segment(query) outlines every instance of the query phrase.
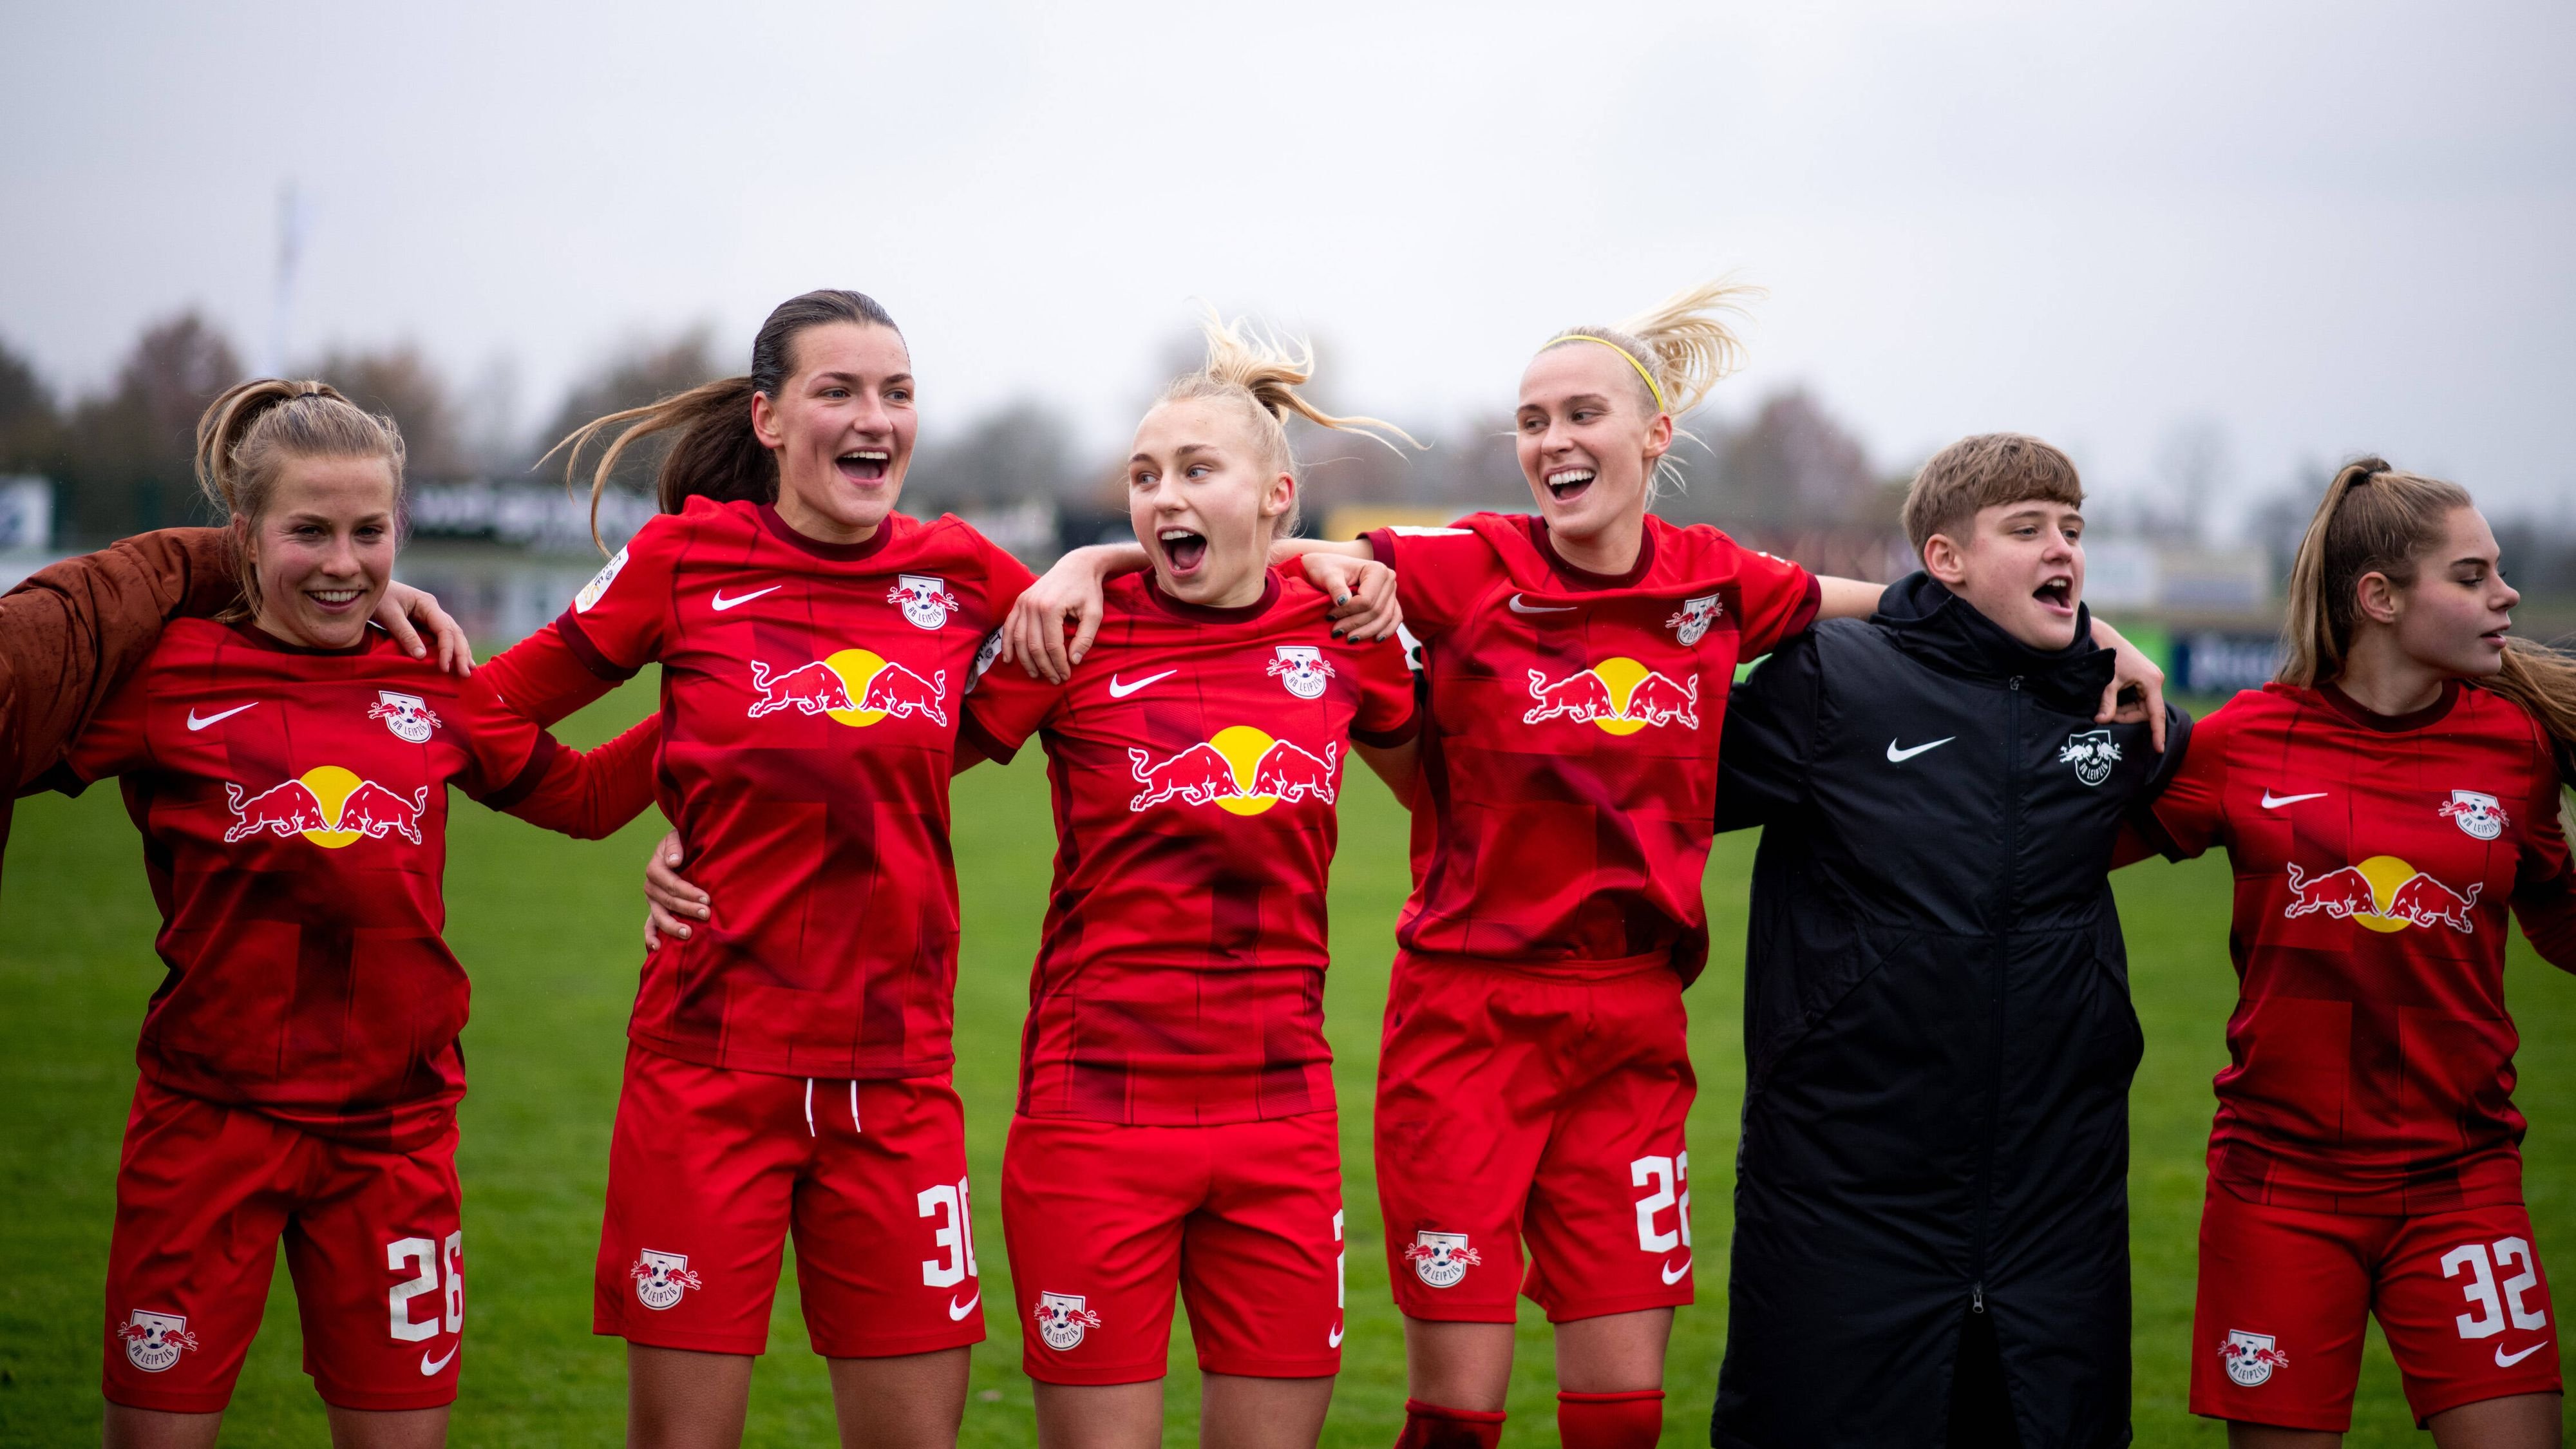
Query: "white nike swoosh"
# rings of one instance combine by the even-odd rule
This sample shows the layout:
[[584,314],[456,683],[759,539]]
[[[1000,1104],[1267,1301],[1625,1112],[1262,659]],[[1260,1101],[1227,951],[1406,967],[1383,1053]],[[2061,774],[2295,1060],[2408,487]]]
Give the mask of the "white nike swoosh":
[[1509,601],[1510,610],[1521,615],[1555,612],[1574,612],[1574,606],[1533,606],[1525,604],[1521,595],[1516,593]]
[[420,1371],[423,1376],[433,1376],[445,1368],[454,1358],[461,1347],[461,1339],[458,1344],[452,1345],[446,1355],[433,1360],[429,1352],[425,1350],[420,1365]]
[[1176,668],[1152,675],[1131,683],[1123,683],[1114,675],[1107,687],[1112,698],[1122,699],[1176,673]]
[[772,585],[764,588],[730,598],[726,598],[719,589],[715,594],[712,601],[714,609],[721,612],[758,598],[783,586],[779,585]]
[[1337,1323],[1330,1332],[1328,1340],[1328,1347],[1337,1349],[1343,1341],[1345,1329],[1343,1324]]
[[1890,741],[1886,751],[1886,759],[1891,763],[1900,763],[1950,742],[1957,737],[1944,737],[1944,738],[1913,747],[1900,749],[1894,739]]
[[2497,1345],[2494,1352],[2494,1362],[2499,1367],[2511,1367],[2547,1346],[2548,1340],[2545,1339],[2509,1356],[2501,1344]]
[[978,1292],[961,1307],[952,1296],[948,1309],[949,1316],[953,1322],[960,1321],[975,1309],[980,1300],[980,1286]]
[[1691,1258],[1686,1255],[1677,1269],[1668,1263],[1661,1268],[1663,1282],[1667,1285],[1676,1284],[1691,1268]]
[[2276,809],[2297,802],[2323,797],[2327,792],[2312,792],[2287,796],[2275,796],[2267,788],[2261,802],[2262,808],[2269,810]]
[[192,706],[187,721],[187,728],[193,733],[253,707],[260,701],[254,701],[208,716],[200,717]]

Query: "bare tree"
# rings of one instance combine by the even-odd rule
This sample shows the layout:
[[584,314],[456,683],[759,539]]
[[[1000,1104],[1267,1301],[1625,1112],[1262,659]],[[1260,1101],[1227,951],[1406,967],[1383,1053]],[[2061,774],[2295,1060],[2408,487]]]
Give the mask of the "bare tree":
[[[728,370],[716,355],[710,330],[700,325],[658,343],[638,342],[619,349],[594,372],[577,382],[528,451],[528,464],[587,423],[613,413],[645,405],[726,375]],[[659,449],[647,447],[631,451],[620,463],[613,482],[639,492],[648,490]],[[566,466],[565,455],[557,454],[547,465],[549,471]],[[584,456],[596,459],[595,449]]]
[[192,465],[194,430],[201,411],[221,390],[242,378],[244,369],[232,344],[203,317],[189,311],[145,329],[120,367],[113,390],[78,406],[69,421],[63,470],[71,486],[71,530],[80,537],[100,539],[207,517],[210,512],[196,499]]
[[47,472],[59,466],[62,443],[60,417],[51,394],[28,361],[5,345],[0,343],[0,473]]
[[407,343],[383,350],[335,350],[314,364],[308,375],[330,383],[367,411],[390,415],[400,428],[407,447],[409,476],[424,481],[454,480],[468,471],[461,447],[458,410],[446,379],[415,345]]

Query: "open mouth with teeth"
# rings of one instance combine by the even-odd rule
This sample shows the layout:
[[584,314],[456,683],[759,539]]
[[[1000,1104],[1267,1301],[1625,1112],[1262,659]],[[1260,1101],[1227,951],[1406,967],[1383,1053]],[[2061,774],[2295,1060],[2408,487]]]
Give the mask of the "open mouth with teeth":
[[2071,577],[2061,575],[2049,578],[2033,591],[2033,597],[2053,613],[2068,614],[2073,613]]
[[844,452],[835,459],[836,467],[843,477],[853,482],[870,483],[882,481],[887,475],[890,465],[890,451],[883,449],[863,448]]
[[305,597],[317,607],[327,612],[339,612],[355,606],[364,597],[364,590],[356,588],[342,589],[308,589],[303,591]]
[[1548,474],[1544,480],[1553,499],[1562,503],[1571,502],[1584,495],[1596,479],[1596,471],[1587,467],[1572,467],[1557,470]]
[[1182,528],[1168,528],[1160,531],[1157,537],[1163,556],[1175,576],[1187,576],[1195,572],[1205,560],[1207,545],[1204,535]]

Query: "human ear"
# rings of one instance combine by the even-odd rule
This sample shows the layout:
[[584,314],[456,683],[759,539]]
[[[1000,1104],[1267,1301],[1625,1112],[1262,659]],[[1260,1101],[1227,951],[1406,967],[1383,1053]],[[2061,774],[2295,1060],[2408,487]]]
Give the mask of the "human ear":
[[1648,425],[1644,450],[1645,461],[1650,465],[1662,458],[1672,447],[1674,439],[1674,422],[1668,414],[1658,412]]
[[1280,518],[1289,513],[1296,501],[1296,482],[1293,475],[1283,472],[1274,476],[1266,489],[1260,512],[1262,518]]
[[1921,551],[1926,572],[1946,587],[1954,588],[1964,582],[1966,571],[1964,550],[1947,534],[1935,533],[1926,540]]
[[777,408],[766,392],[754,391],[751,404],[752,426],[756,437],[765,448],[778,449],[784,446],[783,434],[778,425]]
[[2355,583],[2356,607],[2360,615],[2382,625],[2394,625],[2402,611],[2400,593],[2384,573],[2374,571],[2363,576]]

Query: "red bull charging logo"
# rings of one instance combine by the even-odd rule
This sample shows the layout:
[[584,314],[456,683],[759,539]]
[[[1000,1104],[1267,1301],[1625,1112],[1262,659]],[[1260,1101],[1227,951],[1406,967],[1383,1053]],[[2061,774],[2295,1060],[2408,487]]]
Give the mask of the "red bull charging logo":
[[2462,893],[2396,857],[2381,855],[2331,871],[2306,875],[2296,863],[2289,865],[2287,878],[2292,896],[2284,915],[2297,918],[2320,912],[2335,920],[2349,919],[2368,929],[2389,934],[2413,926],[2445,925],[2464,934],[2474,933],[2472,912],[2484,883],[2473,882]]
[[782,670],[762,661],[750,661],[751,681],[758,695],[747,711],[754,720],[793,708],[800,716],[825,715],[846,726],[867,727],[889,718],[902,719],[918,715],[944,728],[950,721],[944,706],[946,671],[940,670],[928,678],[863,648],[844,649],[822,660]]
[[1529,670],[1529,690],[1535,703],[1524,715],[1524,723],[1533,724],[1563,717],[1592,724],[1613,735],[1632,734],[1647,727],[1674,724],[1697,730],[1698,677],[1695,673],[1682,685],[1630,658],[1615,657],[1553,682],[1541,670]]
[[382,838],[390,832],[417,846],[422,840],[420,822],[426,811],[428,791],[424,785],[406,796],[339,766],[324,765],[251,796],[238,784],[226,783],[228,806],[235,820],[223,838],[230,844],[267,832],[282,837],[299,834],[325,848],[342,848],[364,838]]
[[1193,806],[1213,805],[1236,815],[1258,815],[1281,803],[1311,798],[1328,805],[1335,801],[1337,743],[1327,743],[1319,755],[1250,726],[1233,726],[1160,762],[1144,749],[1129,749],[1134,776],[1143,788],[1130,802],[1134,812],[1174,799]]

